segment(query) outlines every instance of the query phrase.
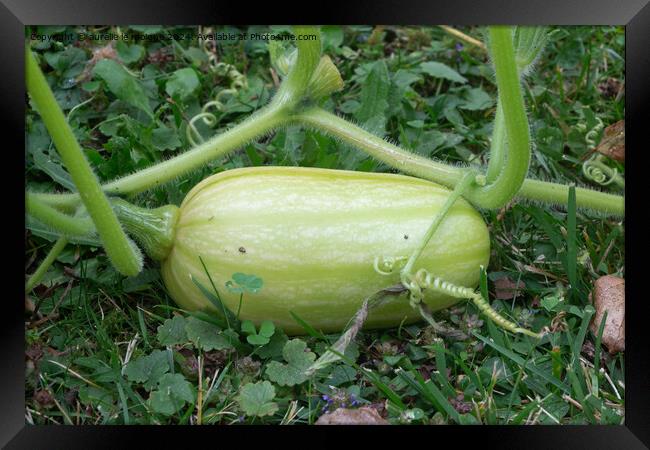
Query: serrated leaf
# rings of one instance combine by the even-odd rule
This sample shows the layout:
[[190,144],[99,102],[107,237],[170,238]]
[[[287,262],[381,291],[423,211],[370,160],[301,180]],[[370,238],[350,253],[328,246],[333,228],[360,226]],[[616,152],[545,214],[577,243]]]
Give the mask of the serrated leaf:
[[350,366],[344,365],[334,366],[330,375],[326,382],[328,386],[338,386],[344,383],[354,382],[356,378],[357,374],[356,369]]
[[316,355],[312,352],[305,352],[306,347],[306,343],[299,339],[294,339],[287,342],[283,349],[283,357],[287,363],[286,365],[276,361],[272,361],[267,365],[266,374],[270,380],[282,386],[293,386],[305,382],[308,378],[305,372],[316,359]]
[[233,347],[228,338],[222,334],[220,328],[212,324],[194,317],[189,317],[186,322],[185,330],[190,341],[199,347],[206,351],[215,350],[220,350],[229,349]]
[[96,64],[93,71],[94,75],[103,79],[106,83],[109,89],[117,98],[145,112],[151,117],[153,117],[153,113],[147,96],[140,82],[126,71],[123,66],[111,59],[103,59]]
[[71,46],[60,52],[48,52],[43,55],[48,64],[60,74],[61,78],[66,79],[66,80],[78,76],[83,70],[87,58],[85,52],[80,48]]
[[76,187],[70,175],[64,167],[59,163],[53,161],[51,157],[45,153],[41,148],[33,152],[33,158],[35,166],[52,178],[52,180],[69,190],[75,192],[77,191]]
[[183,402],[190,403],[194,401],[194,393],[192,385],[181,374],[178,373],[174,374],[165,374],[159,381],[158,386],[158,390],[164,393],[168,396],[172,397]]
[[145,53],[145,49],[140,45],[136,44],[130,45],[122,41],[118,41],[116,45],[116,49],[120,60],[126,64],[130,64],[139,61],[143,57]]
[[184,68],[175,71],[170,77],[165,86],[165,90],[171,97],[178,96],[182,101],[193,95],[199,87],[200,84],[199,79],[195,71],[191,68]]
[[459,74],[459,73],[450,67],[442,63],[430,61],[421,63],[419,67],[422,72],[434,77],[446,79],[455,82],[462,83],[466,83],[467,79]]
[[34,118],[33,121],[28,127],[25,142],[27,151],[31,154],[35,151],[42,151],[50,147],[51,143],[51,139],[47,130],[43,122]]
[[262,381],[255,383],[249,383],[243,386],[237,399],[240,406],[246,415],[251,416],[261,417],[274,414],[278,409],[278,404],[272,401],[275,397],[275,389],[271,383],[267,381]]
[[459,104],[459,108],[475,111],[476,110],[483,110],[492,107],[494,103],[493,99],[481,88],[471,88],[473,89],[468,89],[463,97],[463,101]]
[[321,27],[321,34],[323,41],[323,50],[333,50],[340,46],[343,42],[344,38],[344,34],[342,26],[329,25],[325,25]]
[[187,321],[183,316],[175,316],[171,319],[168,319],[157,328],[157,338],[161,345],[172,345],[184,343],[188,341],[187,332],[186,334],[185,328]]
[[422,79],[422,75],[410,70],[400,69],[392,75],[393,82],[401,91],[405,90],[412,84]]
[[112,407],[115,401],[111,392],[105,389],[91,386],[81,386],[79,389],[79,400],[82,405],[90,405],[96,408],[108,410]]
[[174,414],[177,410],[172,399],[163,392],[159,391],[153,391],[150,396],[148,400],[149,405],[153,411],[158,413],[169,416]]
[[160,126],[152,131],[152,145],[158,150],[175,150],[181,146],[181,142],[177,131],[170,128],[164,126]]
[[389,106],[388,101],[388,96],[390,88],[390,80],[388,70],[385,62],[381,60],[372,64],[361,90],[360,97],[361,106],[356,114],[356,118],[363,123],[365,128],[373,134],[384,134],[386,120],[385,113]]
[[151,408],[156,412],[169,416],[179,411],[187,403],[193,403],[195,395],[192,385],[179,373],[176,374],[166,374],[160,378],[158,385],[158,389],[152,392],[148,400]]
[[167,353],[161,350],[155,350],[150,355],[144,356],[130,362],[125,366],[124,373],[129,381],[142,383],[145,389],[150,390],[154,388],[163,375],[170,370]]

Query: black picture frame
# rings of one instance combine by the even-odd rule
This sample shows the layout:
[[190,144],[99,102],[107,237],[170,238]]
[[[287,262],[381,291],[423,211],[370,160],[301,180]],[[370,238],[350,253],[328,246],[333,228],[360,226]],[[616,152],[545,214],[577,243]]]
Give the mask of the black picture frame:
[[[330,1],[325,4],[244,3],[186,2],[167,0],[130,2],[119,0],[100,2],[93,0],[76,0],[59,3],[31,0],[3,0],[0,6],[0,47],[3,58],[1,91],[3,122],[6,126],[3,157],[20,158],[17,148],[24,148],[24,26],[38,24],[174,24],[207,23],[241,24],[245,23],[426,24],[624,25],[626,29],[626,130],[628,150],[626,204],[626,253],[627,334],[625,378],[626,390],[625,426],[548,426],[526,427],[502,426],[472,427],[373,427],[371,436],[383,440],[388,434],[419,433],[428,445],[451,441],[455,447],[470,445],[491,448],[583,448],[592,450],[604,448],[648,448],[650,441],[650,356],[643,331],[647,321],[647,301],[642,292],[648,239],[642,237],[646,227],[641,213],[644,204],[642,180],[648,149],[641,144],[644,133],[643,113],[650,101],[650,8],[647,0],[628,0],[622,3],[602,0],[516,0],[394,1],[390,0],[346,2]],[[197,433],[215,433],[214,427],[105,427],[25,426],[24,369],[24,311],[19,299],[21,274],[9,275],[20,265],[8,262],[5,287],[14,285],[4,297],[4,325],[0,330],[3,352],[0,390],[0,444],[9,448],[82,448],[121,447],[135,444],[134,434],[146,433],[147,447],[159,444],[193,446]],[[15,214],[8,213],[5,220],[7,239],[4,247],[7,261],[12,251],[25,255],[18,237],[24,216],[24,199],[16,194],[21,176],[18,170],[10,170],[2,176],[5,210],[12,201]],[[369,430],[352,427],[295,427],[303,434],[323,434],[316,439],[335,445],[343,439],[350,443],[349,433]],[[280,431],[256,427],[219,427],[217,444],[222,445],[224,436],[246,443],[261,431],[265,440]],[[294,440],[291,445],[313,445],[313,437]],[[367,436],[360,441],[352,445],[367,445]]]

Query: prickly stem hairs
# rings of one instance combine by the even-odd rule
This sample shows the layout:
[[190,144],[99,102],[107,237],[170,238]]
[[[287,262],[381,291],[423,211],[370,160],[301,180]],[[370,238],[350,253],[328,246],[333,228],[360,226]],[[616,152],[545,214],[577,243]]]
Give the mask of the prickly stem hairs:
[[[118,195],[137,193],[157,187],[210,161],[226,155],[258,137],[290,124],[299,124],[327,134],[356,147],[404,173],[432,181],[453,188],[461,178],[465,169],[442,163],[416,155],[386,141],[339,117],[307,103],[304,109],[297,108],[296,103],[286,101],[290,89],[286,87],[282,91],[282,97],[261,109],[246,120],[224,132],[175,157],[101,186],[105,192]],[[302,64],[314,70],[305,87],[306,76],[302,70],[292,78],[295,89],[309,95],[319,96],[341,88],[343,84],[330,61],[316,61],[315,53],[321,46],[319,41],[303,41],[298,48],[296,61],[291,70]],[[520,91],[517,79],[526,73],[543,47],[543,30],[524,29],[515,31],[516,45],[516,59],[519,75],[507,74],[499,78],[510,80],[511,87],[499,85],[500,91]],[[505,125],[500,126],[501,120],[497,118],[496,129],[493,138],[493,151],[498,148],[492,167],[488,169],[486,186],[476,186],[474,194],[466,197],[481,208],[494,208],[493,200],[484,201],[481,192],[493,191],[503,185],[508,192],[516,182],[508,186],[507,180],[497,184],[493,182],[501,172],[496,165],[507,157],[505,148],[497,147],[502,139],[506,146]],[[560,205],[567,205],[568,187],[564,185],[531,179],[525,179],[516,193],[516,197]],[[576,206],[618,216],[624,215],[624,200],[620,196],[583,188],[576,188]],[[34,193],[36,197],[52,206],[71,211],[80,203],[79,193],[60,194]],[[525,119],[525,113],[519,110],[515,94],[514,108],[519,122]],[[507,30],[499,30],[496,40],[491,41],[492,53],[502,40],[497,37]],[[276,106],[292,104],[291,112]],[[301,52],[306,54],[301,58]]]
[[[125,234],[102,189],[61,110],[32,52],[26,46],[26,80],[27,88],[55,145],[79,192],[83,203],[92,219],[109,258],[117,270],[124,275],[133,276],[138,274],[142,268],[142,256],[139,250]],[[55,217],[50,210],[50,217]]]
[[[433,276],[424,269],[413,271],[416,261],[458,198],[462,196],[478,207],[490,209],[501,207],[514,197],[565,205],[568,201],[568,186],[526,178],[531,152],[529,129],[520,83],[543,49],[547,38],[542,28],[495,26],[489,28],[488,48],[495,70],[498,98],[489,162],[486,173],[445,164],[414,154],[316,106],[317,102],[343,87],[343,81],[333,62],[321,53],[320,30],[315,27],[295,27],[295,35],[313,36],[317,39],[297,39],[295,58],[277,56],[278,48],[272,48],[272,58],[281,70],[284,79],[275,95],[268,104],[242,122],[205,142],[193,126],[199,119],[212,126],[217,122],[207,109],[221,105],[219,97],[209,103],[188,123],[188,139],[199,144],[175,157],[106,184],[100,185],[54,97],[32,52],[26,47],[26,77],[28,90],[79,193],[56,194],[28,193],[27,210],[29,214],[60,233],[61,237],[42,265],[55,259],[70,236],[97,233],[113,265],[124,275],[136,275],[142,268],[141,252],[122,230],[121,221],[155,259],[165,258],[174,238],[175,211],[171,209],[148,210],[117,200],[109,201],[105,194],[120,195],[139,193],[162,185],[280,128],[295,124],[310,128],[352,145],[404,173],[436,182],[453,189],[443,208],[435,217],[422,241],[407,261],[404,257],[376,259],[374,266],[377,272],[387,274],[406,263],[401,272],[402,283],[410,292],[411,305],[419,307],[427,319],[421,302],[425,288],[453,296],[472,299],[481,311],[506,330],[538,336],[499,316],[481,295],[468,288],[456,286]],[[576,206],[619,216],[624,214],[624,197],[576,187]],[[624,179],[596,159],[585,166],[585,174],[600,183],[613,182],[622,186]],[[78,213],[83,205],[92,221],[82,216],[75,218],[65,213]],[[234,84],[228,92],[237,92]]]

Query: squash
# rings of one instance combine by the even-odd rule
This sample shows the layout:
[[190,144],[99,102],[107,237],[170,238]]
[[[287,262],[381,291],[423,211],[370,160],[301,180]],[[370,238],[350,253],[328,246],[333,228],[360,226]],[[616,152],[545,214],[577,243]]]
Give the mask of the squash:
[[[205,179],[191,190],[181,204],[172,249],[162,263],[163,279],[172,297],[182,308],[219,312],[193,282],[192,277],[211,290],[211,285],[199,257],[203,260],[225,306],[234,312],[239,308],[239,295],[224,288],[234,273],[253,274],[263,279],[263,288],[257,292],[244,294],[239,317],[258,323],[270,319],[288,334],[304,334],[305,330],[292,318],[291,311],[317,329],[326,332],[342,331],[360,307],[364,299],[381,290],[399,284],[399,270],[384,276],[373,268],[376,257],[409,257],[450,193],[448,189],[424,180],[395,174],[373,173],[294,167],[253,167],[226,171]],[[415,264],[415,269],[424,268],[437,277],[461,286],[474,287],[478,284],[481,265],[487,266],[490,252],[489,233],[481,215],[468,203],[461,198],[452,208]],[[409,305],[407,292],[394,296],[370,312],[364,328],[392,327],[421,320],[420,314]],[[424,300],[435,311],[455,304],[458,299],[428,291]]]

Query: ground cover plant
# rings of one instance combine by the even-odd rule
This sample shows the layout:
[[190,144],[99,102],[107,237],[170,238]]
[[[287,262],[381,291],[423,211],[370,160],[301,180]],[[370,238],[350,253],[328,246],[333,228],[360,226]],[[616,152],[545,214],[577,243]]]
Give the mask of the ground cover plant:
[[[210,147],[210,136],[222,133],[268,104],[301,82],[289,72],[297,57],[286,44],[248,39],[216,42],[177,38],[212,32],[241,33],[290,32],[292,28],[43,27],[32,30],[36,35],[60,34],[62,41],[31,40],[30,48],[91,167],[103,184],[114,181],[112,194],[127,192],[129,202],[148,208],[179,205],[191,188],[211,174],[249,166],[302,166],[370,172],[394,172],[394,164],[378,151],[394,149],[388,141],[415,154],[398,169],[427,179],[429,168],[452,187],[461,179],[460,169],[488,167],[484,182],[493,182],[510,159],[499,150],[533,146],[528,172],[517,172],[521,180],[506,187],[521,195],[511,202],[509,192],[482,198],[478,188],[458,193],[477,203],[490,231],[491,255],[478,289],[497,312],[525,330],[546,331],[541,338],[518,334],[492,314],[490,319],[469,301],[428,315],[428,321],[380,330],[359,331],[353,340],[340,333],[323,334],[296,315],[305,335],[290,337],[270,320],[257,325],[241,318],[181,310],[168,295],[151,252],[141,271],[128,240],[118,236],[105,240],[106,233],[84,213],[64,224],[38,222],[33,216],[65,220],[62,214],[47,216],[48,208],[73,213],[74,195],[33,194],[75,189],[80,184],[64,152],[50,140],[45,109],[28,102],[26,138],[26,187],[29,192],[26,238],[26,273],[33,273],[47,254],[55,263],[28,284],[26,303],[26,419],[28,423],[143,424],[314,423],[329,410],[370,408],[390,423],[441,424],[622,423],[624,419],[623,353],[609,354],[601,348],[603,328],[588,328],[595,311],[587,299],[595,279],[606,274],[624,275],[622,198],[567,187],[570,183],[622,195],[624,165],[594,152],[609,126],[623,119],[624,37],[621,27],[563,27],[544,31],[545,43],[518,55],[527,74],[521,85],[531,136],[504,129],[512,126],[500,111],[494,74],[484,42],[489,31],[479,28],[457,30],[439,27],[328,27],[320,29],[323,52],[334,65],[323,63],[319,84],[302,83],[319,107],[272,132],[273,115],[261,113],[270,130],[256,130],[249,119],[240,130],[251,133],[239,152],[212,155],[187,173],[170,175],[151,191],[126,176],[194,148]],[[199,286],[207,301],[220,306],[220,292],[235,295],[242,304],[265,291],[265,277],[235,272],[226,283]],[[79,40],[79,33],[139,33],[152,39],[112,41]],[[457,171],[418,164],[431,158],[456,164]],[[522,180],[524,176],[562,184],[566,187],[550,192],[547,185]],[[128,231],[129,207],[113,206]],[[74,229],[69,240],[55,231],[57,225]],[[350,131],[339,117],[351,118],[361,131]],[[100,236],[79,238],[93,224]],[[86,206],[91,218],[101,213],[101,205]],[[332,74],[335,65],[345,86]],[[361,144],[353,139],[368,131]]]

